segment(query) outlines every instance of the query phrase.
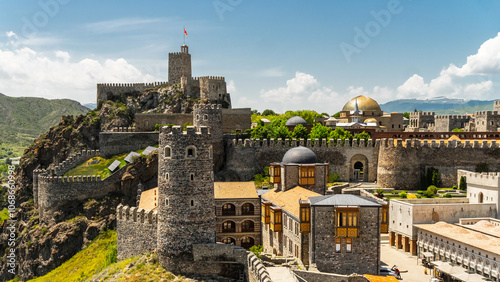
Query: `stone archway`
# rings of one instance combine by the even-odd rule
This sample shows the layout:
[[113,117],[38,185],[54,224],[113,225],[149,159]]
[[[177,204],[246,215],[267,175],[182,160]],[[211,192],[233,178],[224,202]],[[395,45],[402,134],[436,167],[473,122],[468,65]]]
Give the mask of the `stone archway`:
[[350,181],[368,181],[369,172],[368,169],[369,162],[367,157],[361,154],[356,154],[351,158],[350,163],[350,178],[349,176]]

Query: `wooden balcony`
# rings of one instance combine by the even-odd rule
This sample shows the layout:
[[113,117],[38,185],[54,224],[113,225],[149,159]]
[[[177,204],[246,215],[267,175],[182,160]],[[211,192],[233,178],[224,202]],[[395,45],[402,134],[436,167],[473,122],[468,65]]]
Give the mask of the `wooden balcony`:
[[358,237],[358,228],[356,227],[337,227],[336,230],[336,237]]

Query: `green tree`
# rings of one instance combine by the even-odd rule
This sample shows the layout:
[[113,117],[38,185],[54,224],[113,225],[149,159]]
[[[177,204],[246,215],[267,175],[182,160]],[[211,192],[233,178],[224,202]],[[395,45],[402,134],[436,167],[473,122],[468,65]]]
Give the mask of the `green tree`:
[[335,145],[337,141],[337,139],[341,139],[344,144],[346,139],[352,140],[353,136],[352,135],[349,131],[347,131],[342,128],[337,127],[335,130],[331,131],[329,135],[329,139],[334,139]]
[[462,128],[455,128],[451,131],[454,132],[463,132],[466,131]]
[[285,125],[281,125],[274,130],[274,134],[273,138],[277,139],[279,138],[283,139],[283,140],[287,138],[291,138],[292,136],[292,134]]
[[262,112],[262,116],[276,115],[276,114],[273,110],[267,109]]
[[466,177],[465,176],[461,176],[460,178],[459,189],[463,191],[466,191],[467,189]]
[[364,139],[365,141],[365,146],[367,141],[371,136],[370,135],[370,134],[364,131],[360,133],[355,134],[353,138],[357,140],[359,142],[360,139]]
[[318,140],[319,138],[321,143],[321,139],[325,138],[326,140],[329,136],[331,131],[331,128],[326,126],[324,126],[319,123],[317,123],[311,130],[310,135],[309,133],[309,138],[313,140],[317,138]]
[[295,126],[294,130],[292,133],[292,138],[300,139],[301,138],[305,139],[308,137],[308,133],[306,127],[305,128],[302,124],[298,124],[300,125]]
[[340,119],[340,113],[342,112],[338,112],[332,115],[333,117],[338,119],[339,117]]
[[404,118],[408,118],[409,120],[410,116],[410,113],[408,112],[404,112],[403,115]]
[[328,116],[329,118],[330,115],[326,113],[322,113],[319,115],[324,116]]
[[438,170],[436,168],[436,170],[432,172],[432,178],[431,180],[433,185],[438,186],[436,187],[441,187],[441,176]]
[[258,110],[254,109],[252,110],[251,111],[251,115],[261,115],[259,111],[258,113]]

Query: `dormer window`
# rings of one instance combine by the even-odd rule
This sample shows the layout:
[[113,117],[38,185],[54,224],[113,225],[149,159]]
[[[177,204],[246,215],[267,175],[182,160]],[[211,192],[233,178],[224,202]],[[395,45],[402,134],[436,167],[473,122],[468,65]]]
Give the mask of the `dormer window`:
[[196,158],[196,147],[194,146],[190,146],[186,148],[186,153],[185,158]]
[[270,181],[272,183],[279,183],[281,182],[281,178],[280,175],[281,169],[280,165],[272,165],[269,167]]

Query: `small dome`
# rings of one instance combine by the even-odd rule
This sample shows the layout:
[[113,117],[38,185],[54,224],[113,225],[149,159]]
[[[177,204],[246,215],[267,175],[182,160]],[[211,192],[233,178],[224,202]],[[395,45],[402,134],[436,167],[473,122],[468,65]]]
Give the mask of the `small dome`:
[[365,123],[377,123],[377,120],[373,118],[367,118],[369,119],[365,119],[364,122]]
[[357,102],[358,108],[360,111],[372,111],[381,112],[381,109],[379,105],[376,101],[371,98],[362,95],[353,98],[345,104],[342,110],[343,111],[353,111],[355,107],[356,102]]
[[299,147],[293,148],[287,151],[284,156],[282,160],[282,164],[289,164],[293,163],[300,164],[310,164],[317,163],[317,158],[314,152],[306,147],[300,146]]
[[289,118],[286,123],[286,126],[296,126],[300,124],[305,125],[303,126],[308,125],[307,123],[302,117],[298,116],[294,116],[290,118]]

